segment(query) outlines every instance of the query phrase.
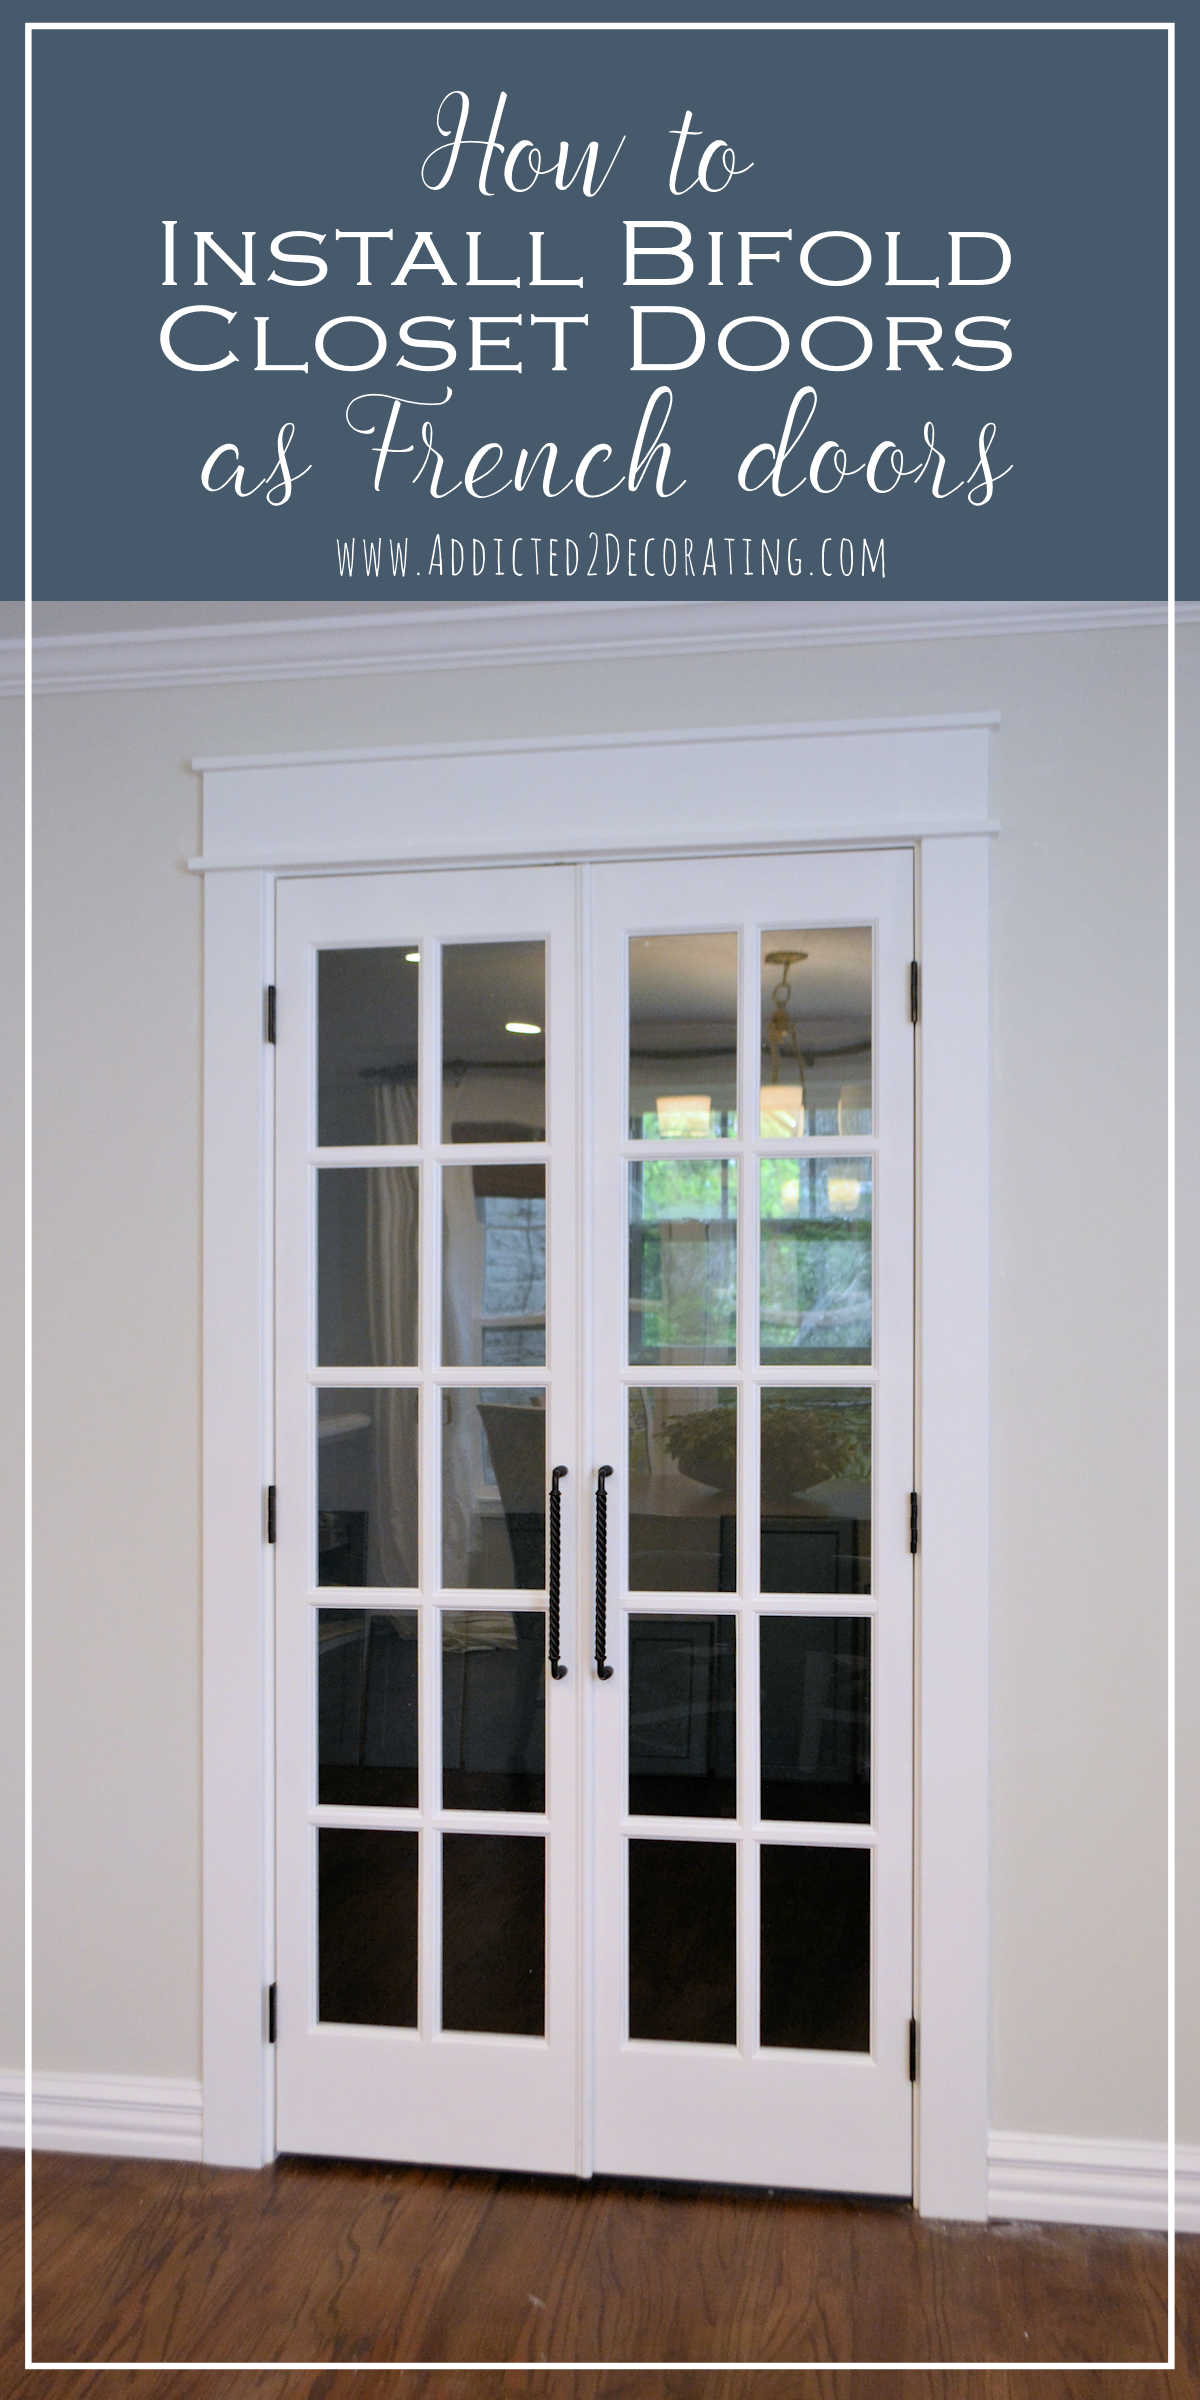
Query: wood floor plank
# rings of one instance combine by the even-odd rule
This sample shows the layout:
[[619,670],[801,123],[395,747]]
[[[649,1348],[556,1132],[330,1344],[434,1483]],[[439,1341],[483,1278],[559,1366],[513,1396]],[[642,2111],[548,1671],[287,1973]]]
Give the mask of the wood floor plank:
[[[849,2400],[960,2400],[946,2377],[914,2371],[839,2377],[833,2361],[1003,2361],[962,2381],[965,2400],[1175,2400],[1200,2396],[1200,2240],[1179,2242],[1179,2364],[1173,2376],[1134,2368],[1163,2354],[1166,2250],[1162,2236],[1064,2227],[937,2225],[896,2207],[778,2195],[599,2182],[592,2184],[288,2159],[255,2174],[173,2163],[40,2155],[34,2169],[35,2356],[80,2367],[27,2378],[20,2364],[20,2156],[0,2155],[0,2400],[126,2400],[188,2400],[349,2400]],[[259,2372],[97,2374],[90,2361],[264,2361]],[[1015,2362],[1064,2361],[1032,2387]],[[1114,2363],[1103,2382],[1067,2362]],[[782,2369],[766,2379],[743,2370],[757,2359]],[[401,2380],[384,2364],[417,2361]]]

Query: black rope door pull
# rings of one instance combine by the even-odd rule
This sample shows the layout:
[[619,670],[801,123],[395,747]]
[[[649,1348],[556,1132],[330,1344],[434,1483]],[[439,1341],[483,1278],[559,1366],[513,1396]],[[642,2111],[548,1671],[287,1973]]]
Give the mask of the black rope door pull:
[[606,1483],[614,1471],[610,1465],[598,1468],[595,1501],[595,1660],[597,1677],[601,1680],[610,1680],[614,1671],[606,1657],[607,1635],[607,1502]]
[[560,1656],[561,1546],[561,1483],[569,1471],[561,1464],[552,1470],[549,1500],[548,1632],[548,1647],[550,1674],[553,1680],[563,1679],[568,1671]]

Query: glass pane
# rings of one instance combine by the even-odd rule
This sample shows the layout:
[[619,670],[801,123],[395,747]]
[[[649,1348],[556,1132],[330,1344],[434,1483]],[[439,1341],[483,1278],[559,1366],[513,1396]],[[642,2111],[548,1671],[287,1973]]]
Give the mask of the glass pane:
[[870,1589],[871,1394],[864,1390],[763,1390],[761,1401],[761,1588],[764,1593],[863,1593]]
[[543,1839],[523,1836],[455,1834],[443,1836],[443,2024],[448,2030],[540,2036],[544,2033],[545,1989],[545,1847]]
[[502,1589],[545,1589],[545,1521],[546,1501],[545,1394],[543,1389],[443,1389],[440,1395],[443,1424],[443,1583],[447,1588]]
[[765,1364],[869,1364],[872,1336],[872,1279],[871,1264],[872,1160],[805,1156],[761,1160],[761,1359]]
[[417,2022],[418,1836],[415,1832],[380,1832],[322,1827],[318,1833],[319,2018],[324,2022],[415,2027]]
[[736,1844],[634,1840],[629,1843],[629,1978],[630,2038],[664,2041],[734,2043],[736,2039]]
[[761,1133],[768,1138],[869,1134],[872,1130],[871,1002],[872,940],[870,928],[769,931],[762,938]]
[[636,1386],[629,1391],[629,1586],[638,1591],[730,1592],[736,1589],[737,1396],[735,1389],[710,1387],[662,1388]]
[[443,1805],[448,1808],[542,1811],[545,1807],[544,1708],[546,1665],[546,1626],[543,1612],[455,1612],[445,1612],[442,1621],[442,1697]]
[[870,1620],[844,1617],[764,1618],[760,1619],[761,1801],[763,1818],[866,1824],[870,1817],[871,1685]]
[[418,1138],[417,1065],[419,954],[414,943],[385,948],[320,951],[318,959],[318,1143],[323,1146],[360,1144],[415,1144]]
[[415,1611],[318,1610],[318,1802],[414,1808],[418,1803],[418,1741],[417,1616]]
[[683,1139],[734,1134],[737,1129],[737,935],[731,932],[632,937],[629,946],[630,1073],[629,1128],[631,1138]]
[[736,1813],[736,1629],[733,1617],[635,1616],[629,1618],[629,1808],[635,1814],[733,1817]]
[[418,1584],[418,1395],[414,1389],[355,1388],[317,1392],[317,1580],[320,1585],[414,1587]]
[[736,1358],[737,1288],[737,1163],[729,1160],[643,1159],[629,1167],[629,1362],[649,1364],[731,1364]]
[[767,2047],[865,2051],[870,2049],[870,1853],[867,1849],[769,1846],[761,1850],[761,2042]]
[[419,1171],[416,1167],[328,1170],[317,1176],[318,1262],[318,1363],[324,1365],[413,1365],[417,1364],[418,1309]]
[[546,1187],[544,1166],[517,1162],[446,1166],[442,1173],[443,1215],[443,1361],[452,1365],[544,1365],[546,1358]]
[[443,953],[443,1139],[448,1142],[491,1143],[545,1139],[546,1128],[545,1067],[545,944],[539,941],[447,945]]

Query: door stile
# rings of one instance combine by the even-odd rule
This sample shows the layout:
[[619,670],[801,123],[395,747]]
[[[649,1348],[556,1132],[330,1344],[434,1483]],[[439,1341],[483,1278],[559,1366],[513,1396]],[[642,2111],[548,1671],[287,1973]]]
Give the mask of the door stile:
[[441,943],[435,936],[422,934],[418,970],[418,1138],[422,1151],[420,1206],[422,1233],[419,1249],[419,1356],[421,1388],[418,1434],[420,1510],[418,1576],[423,1599],[419,1611],[419,1795],[422,1812],[419,1860],[419,1970],[418,2027],[423,2042],[432,2043],[441,2028],[442,1835],[434,1826],[442,1791],[441,1672],[438,1611],[426,1595],[441,1585],[441,1389],[429,1371],[440,1355],[440,1306],[442,1282],[442,1226],[438,1198],[440,1169],[434,1164],[441,1135],[442,1079],[433,1067],[442,1057],[441,986]]
[[578,1823],[576,1921],[578,2059],[576,2078],[576,2132],[577,2174],[592,2177],[595,2139],[595,1963],[597,1956],[596,1893],[596,1686],[590,1658],[591,1538],[593,1474],[597,1461],[594,1392],[597,1288],[592,1111],[588,1103],[594,1075],[594,1036],[590,1005],[593,933],[592,870],[584,864],[573,869],[575,947],[574,1002],[576,1088],[579,1097],[574,1126],[576,1185],[575,1225],[577,1270],[575,1395],[577,1434],[569,1523],[574,1539],[564,1555],[574,1563],[566,1588],[573,1596],[573,1655],[570,1669],[576,1680],[576,1803]]

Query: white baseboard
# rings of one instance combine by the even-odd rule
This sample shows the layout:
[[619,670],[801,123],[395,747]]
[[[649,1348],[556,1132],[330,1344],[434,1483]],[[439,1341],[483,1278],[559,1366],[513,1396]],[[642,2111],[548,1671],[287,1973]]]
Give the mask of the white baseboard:
[[[1100,2226],[1163,2229],[1167,2222],[1167,2151],[1164,2143],[991,2132],[989,2139],[988,2201],[989,2217]],[[1200,2233],[1200,2146],[1180,2145],[1176,2153],[1176,2225],[1180,2233]]]
[[[128,2157],[198,2160],[202,2157],[202,2086],[196,2080],[81,2074],[35,2073],[33,2080],[33,2142],[36,2149]],[[24,2139],[23,2077],[17,2074],[0,2074],[0,2144],[22,2147]]]
[[[993,2132],[989,2140],[988,2202],[990,2218],[1149,2229],[1164,2229],[1168,2212],[1165,2144]],[[37,2149],[118,2156],[199,2160],[202,2155],[202,2087],[198,2081],[120,2076],[41,2074],[34,2076],[33,2132]],[[1200,2233],[1200,2145],[1180,2146],[1176,2166],[1176,2223],[1180,2233]],[[21,2147],[24,2139],[23,2080],[18,2072],[0,2072],[0,2146]]]

